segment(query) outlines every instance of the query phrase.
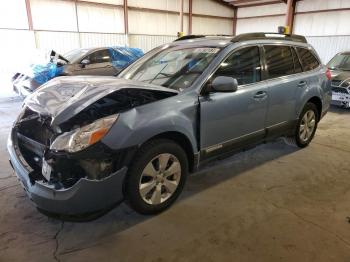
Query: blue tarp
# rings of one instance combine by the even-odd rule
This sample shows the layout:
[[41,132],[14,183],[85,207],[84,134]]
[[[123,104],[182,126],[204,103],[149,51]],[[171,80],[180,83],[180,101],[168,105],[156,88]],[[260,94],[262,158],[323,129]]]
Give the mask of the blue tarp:
[[31,67],[33,74],[33,79],[39,84],[43,84],[55,77],[60,75],[63,71],[63,67],[61,65],[60,67],[55,64],[56,63],[49,62],[48,64],[44,65],[36,64],[38,65],[31,65]]
[[138,48],[122,47],[115,46],[117,47],[113,47],[109,48],[109,50],[113,66],[117,68],[123,68],[130,64],[134,61],[139,58],[144,54],[142,50]]
[[[110,47],[109,50],[113,66],[119,69],[121,69],[132,63],[134,61],[139,58],[144,54],[142,50],[138,48],[122,47],[116,46],[114,47]],[[31,76],[37,83],[42,84],[57,76],[61,75],[64,69],[64,66],[57,66],[54,62],[50,62],[46,64],[36,64],[30,66]]]

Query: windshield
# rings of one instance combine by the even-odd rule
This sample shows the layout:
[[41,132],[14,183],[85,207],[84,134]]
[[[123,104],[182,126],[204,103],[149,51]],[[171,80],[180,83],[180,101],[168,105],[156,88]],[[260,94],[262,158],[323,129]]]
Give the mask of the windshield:
[[72,63],[73,63],[82,58],[89,50],[90,49],[75,49],[73,50],[72,50],[64,54],[63,56]]
[[332,58],[330,62],[328,64],[328,68],[333,69],[346,70],[350,70],[350,55],[348,54],[338,54],[333,58]]
[[118,77],[166,87],[181,91],[189,87],[201,74],[220,50],[219,48],[205,47],[201,47],[185,48],[179,49],[179,47],[171,47],[173,48],[159,49],[152,51],[122,72]]

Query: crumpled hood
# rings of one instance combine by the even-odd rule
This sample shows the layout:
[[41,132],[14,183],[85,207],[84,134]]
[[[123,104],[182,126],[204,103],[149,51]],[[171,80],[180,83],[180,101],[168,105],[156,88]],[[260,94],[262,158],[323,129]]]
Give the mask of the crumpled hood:
[[334,70],[330,70],[331,72],[332,80],[339,80],[343,81],[347,79],[350,79],[350,71]]
[[115,77],[95,76],[69,76],[65,77],[59,77],[54,79],[43,85],[31,95],[27,97],[24,103],[32,110],[37,112],[41,115],[52,117],[52,125],[62,123],[78,113],[88,106],[100,99],[116,91],[127,88],[140,89],[144,89],[160,91],[177,94],[178,92],[171,89],[131,80],[119,79]]

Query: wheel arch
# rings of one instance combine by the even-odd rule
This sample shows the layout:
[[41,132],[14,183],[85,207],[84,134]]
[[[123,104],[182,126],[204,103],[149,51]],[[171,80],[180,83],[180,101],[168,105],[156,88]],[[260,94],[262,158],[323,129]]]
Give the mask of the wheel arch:
[[195,170],[197,164],[197,160],[196,153],[194,152],[192,144],[189,138],[184,134],[178,131],[165,131],[167,132],[160,133],[151,137],[141,144],[140,147],[149,142],[154,140],[161,139],[167,139],[172,141],[179,145],[185,151],[189,166],[189,171],[192,171],[191,172]]
[[319,97],[315,96],[313,97],[312,97],[306,102],[308,103],[312,103],[317,107],[318,115],[318,121],[320,120],[322,112],[322,101]]

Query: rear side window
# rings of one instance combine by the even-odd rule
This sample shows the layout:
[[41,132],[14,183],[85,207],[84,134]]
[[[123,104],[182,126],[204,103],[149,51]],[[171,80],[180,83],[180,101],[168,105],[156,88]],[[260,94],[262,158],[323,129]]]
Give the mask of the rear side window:
[[294,74],[294,63],[292,54],[291,49],[289,46],[285,46],[268,45],[264,46],[265,51],[266,63],[267,68],[268,78],[275,78],[287,75]]
[[214,76],[226,76],[236,78],[239,85],[251,84],[257,82],[261,80],[261,74],[260,57],[259,48],[256,46],[250,47],[243,48],[233,52],[220,66],[216,72]]
[[302,64],[304,72],[305,71],[313,70],[319,66],[319,62],[315,56],[313,55],[311,51],[305,48],[300,48],[298,47],[296,48]]
[[302,68],[302,67],[296,52],[294,48],[291,48],[293,56],[294,64],[294,69],[295,73],[301,73],[303,71]]

